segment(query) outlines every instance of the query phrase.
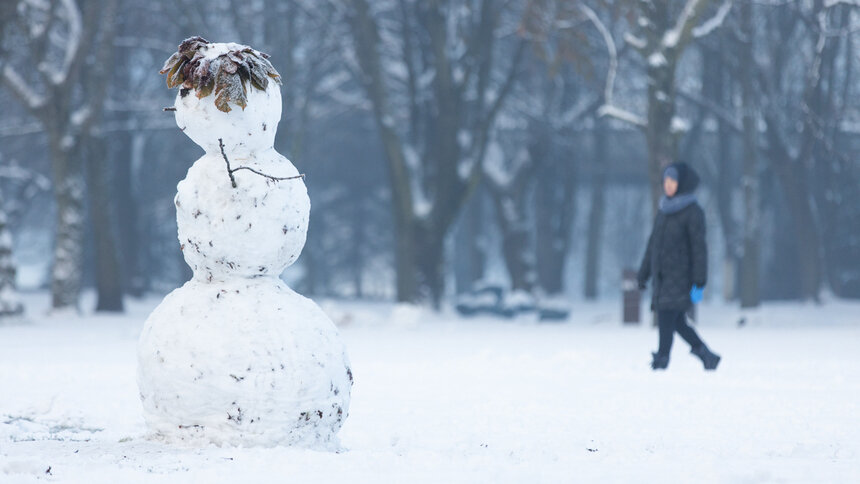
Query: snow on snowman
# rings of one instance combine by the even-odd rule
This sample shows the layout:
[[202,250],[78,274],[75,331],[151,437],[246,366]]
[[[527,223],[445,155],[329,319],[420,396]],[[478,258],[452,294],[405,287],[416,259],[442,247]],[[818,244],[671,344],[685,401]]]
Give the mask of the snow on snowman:
[[292,163],[272,147],[281,112],[280,77],[264,54],[239,43],[214,43],[195,37],[184,40],[162,69],[170,88],[180,87],[173,109],[179,128],[206,151],[178,185],[175,199],[179,239],[184,256],[194,273],[193,279],[169,294],[146,320],[138,346],[138,383],[146,422],[157,438],[170,442],[204,443],[250,446],[294,445],[334,449],[339,447],[337,434],[347,416],[353,379],[346,350],[333,323],[314,302],[296,293],[278,278],[282,271],[297,259],[306,241],[310,204],[305,183]]

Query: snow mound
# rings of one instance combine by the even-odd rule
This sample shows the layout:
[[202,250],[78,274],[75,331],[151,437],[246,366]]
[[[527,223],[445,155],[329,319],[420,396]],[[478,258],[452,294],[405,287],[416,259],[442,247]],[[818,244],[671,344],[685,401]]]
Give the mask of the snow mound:
[[235,279],[216,285],[192,280],[167,296],[146,322],[138,346],[139,363],[138,380],[147,425],[167,441],[212,442],[217,444],[274,446],[298,444],[311,447],[337,447],[336,434],[347,415],[352,376],[345,350],[335,327],[314,302],[295,293],[279,280],[275,285],[270,278]]

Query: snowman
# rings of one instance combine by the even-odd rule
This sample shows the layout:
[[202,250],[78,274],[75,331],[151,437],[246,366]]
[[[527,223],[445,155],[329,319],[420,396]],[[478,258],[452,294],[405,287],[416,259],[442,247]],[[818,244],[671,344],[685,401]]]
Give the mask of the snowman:
[[174,105],[176,121],[181,130],[205,150],[180,183],[175,199],[179,239],[185,260],[194,272],[192,280],[170,293],[146,320],[138,346],[138,382],[146,423],[158,438],[172,442],[206,443],[249,446],[297,445],[320,448],[338,448],[337,434],[347,416],[352,382],[348,357],[335,326],[314,302],[292,291],[278,276],[297,259],[305,243],[310,206],[306,186],[294,165],[272,147],[281,112],[280,77],[262,52],[235,43],[211,43],[197,36],[184,41],[163,68],[169,87],[180,87]]

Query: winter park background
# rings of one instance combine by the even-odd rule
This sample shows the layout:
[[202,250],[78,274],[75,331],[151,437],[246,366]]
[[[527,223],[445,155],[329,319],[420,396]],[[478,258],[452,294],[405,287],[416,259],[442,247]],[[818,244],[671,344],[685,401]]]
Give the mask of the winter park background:
[[[35,482],[698,482],[859,482],[860,476],[860,110],[858,99],[860,3],[850,0],[437,0],[218,0],[213,2],[104,0],[0,0],[0,483]],[[175,187],[202,152],[162,109],[175,102],[158,71],[183,39],[194,35],[246,44],[267,53],[282,78],[283,113],[274,146],[304,173],[312,207],[307,242],[298,262],[280,276],[292,288],[316,301],[340,329],[356,378],[339,452],[284,447],[260,448],[173,445],[147,438],[136,381],[136,345],[145,319],[166,294],[191,278],[176,236]],[[703,178],[697,194],[707,220],[709,276],[704,302],[697,307],[695,327],[724,361],[707,374],[678,337],[666,372],[652,372],[648,365],[658,338],[643,294],[640,324],[622,324],[623,270],[638,268],[657,205],[662,167],[678,158],[687,161]]]

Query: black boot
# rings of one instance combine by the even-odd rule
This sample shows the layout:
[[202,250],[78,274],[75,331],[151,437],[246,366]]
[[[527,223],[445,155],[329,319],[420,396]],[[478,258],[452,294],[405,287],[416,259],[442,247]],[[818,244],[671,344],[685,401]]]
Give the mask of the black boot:
[[720,362],[721,358],[720,356],[712,352],[703,344],[691,349],[691,353],[698,357],[702,360],[705,370],[715,370]]
[[652,370],[661,370],[666,369],[669,363],[669,355],[661,355],[652,352],[652,361],[651,366]]

